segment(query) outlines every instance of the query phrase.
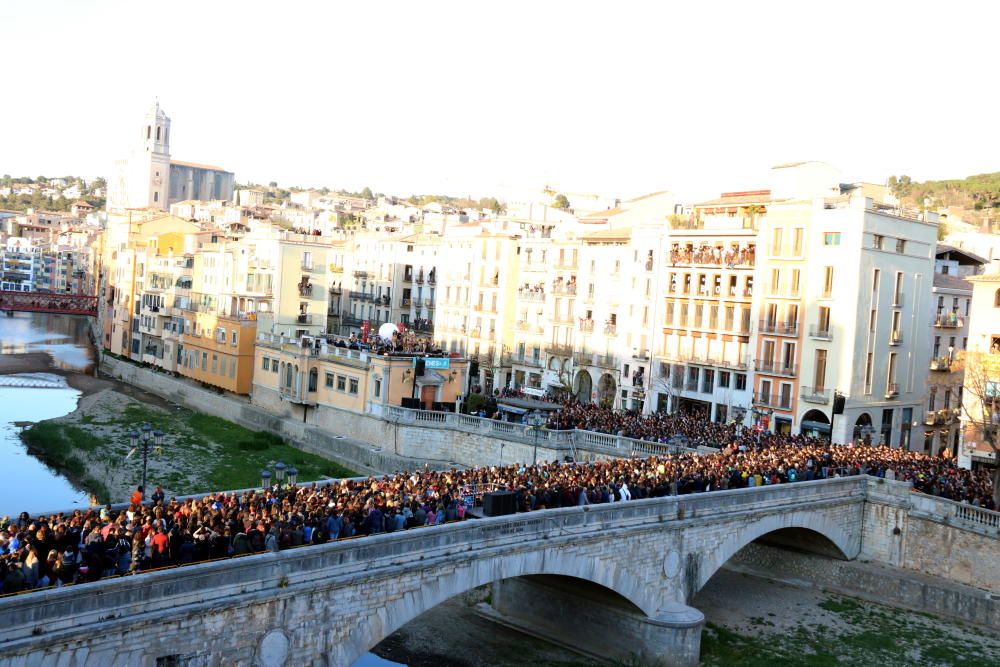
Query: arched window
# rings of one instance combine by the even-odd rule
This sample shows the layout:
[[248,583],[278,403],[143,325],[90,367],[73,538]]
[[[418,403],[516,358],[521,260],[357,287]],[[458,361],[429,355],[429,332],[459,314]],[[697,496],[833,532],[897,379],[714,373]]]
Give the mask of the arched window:
[[161,128],[162,127],[158,126],[156,132],[156,140],[159,141],[161,137]]

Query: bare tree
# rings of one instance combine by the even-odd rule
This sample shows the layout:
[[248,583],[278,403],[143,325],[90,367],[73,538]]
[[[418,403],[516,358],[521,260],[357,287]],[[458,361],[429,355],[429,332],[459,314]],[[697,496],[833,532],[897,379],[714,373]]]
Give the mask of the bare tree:
[[[651,389],[667,395],[669,399],[669,414],[675,413],[680,393],[680,386],[678,382],[678,374],[683,367],[674,364],[670,364],[661,361],[658,366],[657,372],[651,377]],[[679,380],[682,382],[683,378],[679,376]]]
[[1000,354],[969,351],[965,353],[965,367],[962,406],[965,444],[977,447],[984,444],[993,452],[992,490],[994,503],[1000,507],[1000,446],[997,439],[1000,434]]

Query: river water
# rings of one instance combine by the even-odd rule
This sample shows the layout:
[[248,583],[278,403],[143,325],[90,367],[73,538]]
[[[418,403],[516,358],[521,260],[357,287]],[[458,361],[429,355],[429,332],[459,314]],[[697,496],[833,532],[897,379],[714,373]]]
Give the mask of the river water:
[[[25,423],[41,421],[65,415],[76,408],[81,392],[68,386],[62,376],[32,372],[13,376],[0,376],[0,467],[4,472],[4,484],[0,485],[0,515],[15,515],[22,511],[35,512],[59,508],[88,507],[89,495],[77,488],[65,478],[28,453],[18,434]],[[4,312],[0,317],[0,356],[31,352],[44,352],[52,358],[55,367],[65,371],[86,373],[92,371],[95,355],[89,340],[87,318],[77,316],[18,313],[9,318]],[[30,379],[57,386],[57,388],[27,388],[2,385],[20,384]]]

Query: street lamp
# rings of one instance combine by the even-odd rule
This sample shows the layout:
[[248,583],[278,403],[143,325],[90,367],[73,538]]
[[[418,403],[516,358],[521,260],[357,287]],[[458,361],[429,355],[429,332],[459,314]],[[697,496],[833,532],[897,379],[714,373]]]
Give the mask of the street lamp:
[[266,469],[260,471],[261,485],[264,489],[270,487],[270,482],[272,475],[270,471]]
[[274,467],[276,479],[279,485],[284,481],[286,473],[287,467],[283,462],[277,462]]
[[294,467],[288,467],[287,470],[288,482],[290,486],[296,485],[297,481],[297,476],[299,471]]
[[545,422],[545,416],[537,409],[528,414],[527,421],[530,427],[534,432],[533,466],[537,464],[537,445],[538,433],[540,429]]
[[149,423],[144,423],[138,431],[134,430],[129,433],[129,440],[133,452],[141,446],[142,450],[143,460],[142,480],[141,485],[144,497],[146,492],[149,447],[152,445],[158,448],[162,446],[164,434],[162,431],[153,429]]

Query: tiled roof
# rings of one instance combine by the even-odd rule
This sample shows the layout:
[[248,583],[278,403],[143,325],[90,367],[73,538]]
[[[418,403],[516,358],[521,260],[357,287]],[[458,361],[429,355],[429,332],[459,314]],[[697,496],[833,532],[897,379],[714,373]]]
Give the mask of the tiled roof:
[[941,288],[961,290],[972,291],[973,287],[972,283],[967,280],[960,277],[948,274],[934,273],[933,286],[937,288]]
[[582,236],[583,240],[588,241],[596,241],[619,240],[628,241],[631,237],[631,228],[622,228],[620,229],[608,229],[590,233]]

